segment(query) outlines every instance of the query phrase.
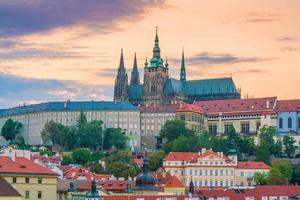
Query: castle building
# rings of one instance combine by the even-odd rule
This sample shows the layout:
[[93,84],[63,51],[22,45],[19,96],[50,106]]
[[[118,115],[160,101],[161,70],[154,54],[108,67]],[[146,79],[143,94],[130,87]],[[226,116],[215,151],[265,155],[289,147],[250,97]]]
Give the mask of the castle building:
[[156,30],[152,57],[148,63],[147,58],[144,64],[144,79],[142,84],[140,81],[136,57],[135,54],[133,67],[131,75],[130,85],[128,85],[128,78],[124,64],[123,49],[121,52],[120,62],[114,88],[114,101],[120,101],[129,100],[129,102],[135,105],[147,105],[151,104],[155,105],[162,104],[168,104],[176,102],[187,102],[191,103],[197,100],[235,99],[239,99],[240,95],[232,79],[233,78],[223,78],[200,80],[187,80],[186,75],[186,67],[185,63],[184,52],[182,52],[180,75],[180,80],[169,77],[169,71],[170,67],[167,60],[165,62],[161,56],[161,50],[159,44],[159,38]]

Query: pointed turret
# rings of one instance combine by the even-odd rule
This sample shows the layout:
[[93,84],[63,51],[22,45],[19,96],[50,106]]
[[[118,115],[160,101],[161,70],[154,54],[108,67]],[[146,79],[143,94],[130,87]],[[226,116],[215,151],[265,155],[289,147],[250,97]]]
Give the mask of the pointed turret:
[[133,71],[132,69],[131,78],[130,85],[133,85],[140,84],[139,72],[138,70],[137,61],[136,54],[135,52],[134,58]]
[[182,50],[182,54],[181,65],[180,77],[180,81],[184,84],[186,83],[186,76],[185,61],[184,54],[184,50]]
[[153,49],[153,57],[161,58],[160,57],[160,50],[159,43],[158,30],[156,26],[156,33],[154,42],[155,42]]
[[119,64],[117,76],[115,83],[114,94],[114,100],[117,101],[124,101],[128,100],[128,78],[127,73],[125,67],[123,53],[123,49],[121,49],[120,63]]

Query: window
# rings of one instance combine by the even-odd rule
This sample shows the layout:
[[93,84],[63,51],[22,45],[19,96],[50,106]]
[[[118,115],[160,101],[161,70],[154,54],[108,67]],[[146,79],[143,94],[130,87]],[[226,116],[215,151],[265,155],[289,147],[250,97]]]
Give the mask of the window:
[[180,115],[180,120],[184,120],[183,121],[185,120],[185,115],[183,114]]
[[38,184],[42,184],[42,178],[38,178]]
[[233,126],[232,124],[225,124],[224,129],[224,134],[227,134],[232,130]]
[[245,124],[241,124],[241,133],[246,133],[246,134],[250,132],[249,128],[250,130],[249,125],[249,123],[243,123]]
[[256,130],[258,131],[261,124],[259,123],[261,122],[257,122],[256,125]]
[[300,116],[298,119],[298,129],[300,129]]
[[24,194],[25,198],[25,199],[29,199],[30,198],[30,194],[29,191],[25,191],[25,196]]
[[30,182],[28,177],[25,178],[25,183],[29,183]]
[[42,199],[42,191],[38,191],[38,199]]
[[210,125],[209,126],[209,134],[216,135],[217,133],[217,125],[216,124],[212,124]]
[[240,172],[240,176],[243,177],[244,177],[244,172]]
[[288,128],[292,128],[292,120],[290,116],[288,119]]
[[282,129],[283,127],[283,119],[281,118],[279,118],[279,128]]
[[13,183],[17,183],[17,178],[15,177],[13,177],[12,180]]

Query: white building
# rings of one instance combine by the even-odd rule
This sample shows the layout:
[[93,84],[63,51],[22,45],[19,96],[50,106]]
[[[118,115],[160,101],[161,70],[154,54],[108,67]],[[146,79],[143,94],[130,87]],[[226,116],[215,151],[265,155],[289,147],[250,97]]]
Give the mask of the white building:
[[[75,125],[79,116],[81,111],[85,113],[88,121],[97,120],[102,120],[104,124],[104,127],[111,128],[120,128],[125,131],[130,139],[129,142],[129,146],[133,148],[140,148],[140,114],[139,109],[127,102],[101,101],[74,102],[69,101],[65,102],[52,102],[29,105],[0,110],[0,127],[1,129],[8,118],[21,122],[23,124],[22,133],[26,143],[34,145],[42,144],[42,140],[40,134],[46,123],[51,120],[66,125]],[[4,139],[0,137],[0,144],[6,143]]]

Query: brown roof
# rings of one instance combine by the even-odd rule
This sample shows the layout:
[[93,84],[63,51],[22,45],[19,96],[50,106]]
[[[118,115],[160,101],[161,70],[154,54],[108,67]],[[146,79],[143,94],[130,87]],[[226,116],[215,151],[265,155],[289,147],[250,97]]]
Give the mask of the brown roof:
[[277,102],[276,109],[277,112],[300,112],[300,99],[295,99],[293,100],[280,100]]
[[270,169],[270,166],[266,164],[263,162],[257,162],[249,161],[247,162],[238,162],[237,168],[242,169]]
[[0,177],[0,198],[1,196],[4,197],[22,197],[22,195],[12,186],[1,176]]

